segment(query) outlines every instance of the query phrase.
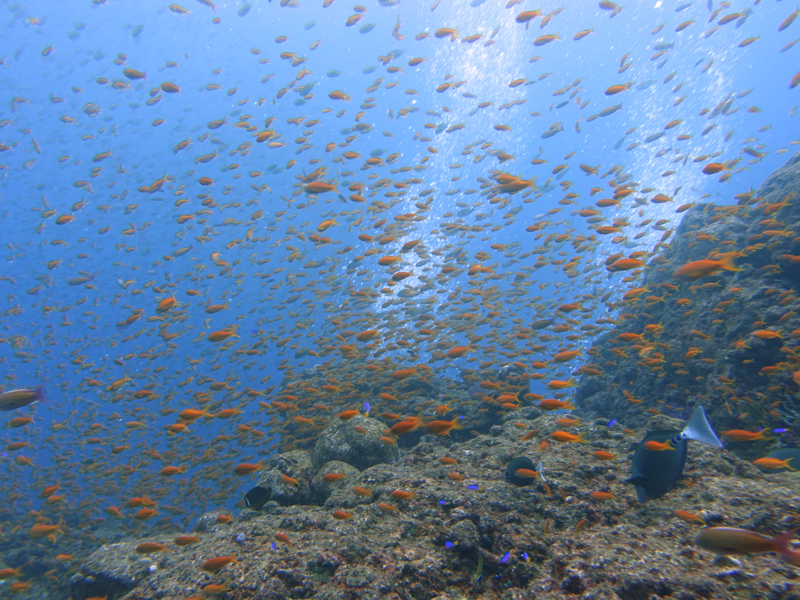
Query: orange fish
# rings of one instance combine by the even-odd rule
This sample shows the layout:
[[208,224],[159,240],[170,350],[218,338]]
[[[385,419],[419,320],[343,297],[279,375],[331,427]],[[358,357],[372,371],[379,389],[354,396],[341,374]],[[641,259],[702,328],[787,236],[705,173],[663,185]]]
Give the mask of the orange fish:
[[186,471],[186,467],[168,466],[161,469],[159,473],[163,476],[172,476],[178,474],[184,473]]
[[366,330],[361,332],[356,335],[356,339],[359,341],[368,341],[374,338],[378,335],[378,331],[373,329],[374,330]]
[[156,510],[152,508],[142,508],[134,514],[134,519],[141,521],[151,518],[157,514],[158,514]]
[[346,410],[339,414],[339,418],[344,421],[344,420],[348,420],[357,416],[363,416],[359,410]]
[[167,551],[170,549],[164,544],[156,542],[141,542],[136,546],[135,551],[140,554],[148,554],[158,552]]
[[753,331],[750,335],[757,338],[762,339],[783,339],[780,331],[764,330],[759,330]]
[[59,489],[60,489],[60,485],[57,484],[55,485],[46,486],[40,494],[40,498],[47,498],[53,494]]
[[682,266],[674,272],[673,277],[686,280],[694,280],[716,274],[723,270],[734,271],[741,271],[742,269],[736,267],[733,261],[737,258],[743,256],[744,252],[730,252],[719,255],[721,257],[713,261],[709,259],[691,262]]
[[471,350],[470,344],[466,346],[456,346],[447,351],[446,356],[449,358],[458,358],[463,356]]
[[567,381],[555,380],[551,381],[546,384],[548,388],[556,390],[566,389],[564,388],[572,387],[577,385],[577,381],[573,378],[572,378]]
[[4,580],[13,577],[18,577],[21,573],[21,569],[17,568],[18,569],[8,568],[0,569],[0,580]]
[[165,82],[160,85],[162,90],[168,93],[180,93],[180,88],[174,84],[170,82]]
[[571,351],[564,351],[556,354],[553,358],[554,362],[561,363],[567,362],[581,355],[581,350],[573,350]]
[[514,471],[514,473],[517,477],[524,478],[537,478],[544,481],[542,474],[538,470],[534,470],[523,468],[521,468]]
[[575,435],[567,432],[561,431],[556,431],[549,434],[550,437],[556,440],[562,442],[574,442],[589,443],[583,436],[585,434]]
[[231,337],[235,337],[238,338],[239,336],[234,334],[234,332],[229,330],[221,330],[214,332],[210,333],[207,337],[208,341],[216,343],[223,341]]
[[319,232],[323,232],[330,228],[340,224],[334,219],[325,220],[318,225],[317,230]]
[[602,491],[594,491],[588,495],[593,499],[599,501],[606,501],[614,498],[614,494],[610,492]]
[[234,555],[218,557],[206,560],[200,568],[205,571],[214,573],[220,570],[229,564],[237,562]]
[[771,470],[783,468],[793,471],[799,470],[794,468],[788,463],[792,460],[791,458],[783,460],[769,457],[763,457],[753,461],[753,464],[765,469]]
[[264,468],[266,468],[262,461],[258,461],[260,462],[254,464],[250,463],[242,463],[233,468],[233,474],[240,476],[250,475],[255,472]]
[[29,424],[33,423],[33,417],[15,417],[8,422],[9,427],[14,428],[20,428]]
[[37,523],[31,527],[28,533],[29,538],[40,539],[56,533],[64,533],[61,524],[55,525],[48,525]]
[[665,442],[660,442],[655,440],[651,440],[643,444],[645,448],[651,451],[665,451],[670,450],[674,451],[675,449],[672,444],[670,439]]
[[105,512],[109,514],[118,518],[122,519],[123,517],[122,513],[120,512],[118,508],[112,506],[104,508]]
[[407,417],[402,421],[393,425],[389,430],[391,434],[399,436],[419,428],[422,424],[421,413],[416,417]]
[[689,523],[693,523],[705,524],[705,521],[700,516],[681,509],[677,509],[673,512],[675,516],[684,521]]
[[313,194],[319,194],[329,192],[338,192],[336,185],[320,181],[314,181],[304,185],[303,188],[306,193]]
[[461,425],[459,421],[464,417],[457,417],[450,421],[442,420],[436,420],[432,421],[425,426],[428,431],[433,434],[440,437],[445,435],[449,436],[449,432],[454,429],[458,430],[463,429],[463,425]]
[[275,539],[288,545],[291,547],[293,545],[289,538],[287,534],[283,533],[276,533],[274,537],[275,537]]
[[192,536],[179,536],[174,539],[174,543],[179,546],[187,546],[194,543],[198,543],[200,540],[199,536],[196,535]]
[[598,451],[593,452],[593,456],[600,460],[615,460],[615,456],[609,452],[601,450],[596,450]]
[[705,174],[715,174],[727,169],[725,163],[710,163],[705,165],[702,171]]
[[556,399],[543,399],[536,405],[543,410],[550,411],[559,410],[561,409],[574,410],[575,406],[571,402],[567,401],[560,401]]
[[298,480],[287,475],[282,474],[280,477],[284,484],[289,485],[299,486],[300,485]]
[[414,492],[412,490],[411,492],[402,490],[394,490],[388,495],[392,498],[398,500],[407,500],[412,499],[416,497]]
[[181,420],[188,421],[193,421],[201,417],[211,418],[214,415],[210,415],[206,410],[190,409],[185,409],[178,415]]
[[207,598],[211,597],[220,596],[231,590],[230,582],[227,581],[222,584],[210,584],[204,585],[201,589],[201,595],[198,597],[193,598]]
[[795,534],[794,530],[780,536],[772,538],[744,529],[725,527],[712,527],[703,529],[698,536],[695,543],[703,549],[720,554],[731,555],[729,554],[740,555],[755,553],[776,552],[789,563],[796,566],[800,564],[800,552],[791,549],[791,541]]
[[754,432],[743,430],[730,430],[721,432],[721,435],[725,438],[734,441],[740,441],[771,440],[773,435],[767,430],[762,430],[758,432]]
[[396,380],[402,380],[418,373],[416,367],[411,367],[413,368],[402,369],[395,372],[391,374],[391,377]]

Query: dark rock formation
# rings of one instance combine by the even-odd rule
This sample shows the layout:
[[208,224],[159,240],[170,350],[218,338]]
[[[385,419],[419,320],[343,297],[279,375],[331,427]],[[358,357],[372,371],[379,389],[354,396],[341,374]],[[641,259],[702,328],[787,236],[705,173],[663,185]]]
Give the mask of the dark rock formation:
[[[774,536],[789,529],[799,493],[797,476],[787,473],[766,475],[725,450],[696,445],[687,463],[686,478],[664,497],[644,504],[637,503],[632,487],[620,481],[629,475],[627,462],[642,432],[625,433],[620,425],[586,424],[581,428],[589,443],[555,443],[542,451],[539,442],[560,427],[553,414],[530,419],[517,410],[488,435],[444,447],[442,439],[429,436],[393,464],[376,465],[363,471],[347,470],[347,478],[336,483],[324,507],[308,505],[280,506],[271,501],[262,512],[244,511],[231,521],[200,532],[200,542],[181,548],[160,535],[148,540],[168,543],[169,551],[143,556],[134,552],[138,541],[106,545],[81,563],[73,581],[73,600],[108,595],[109,600],[185,599],[200,596],[206,586],[228,585],[227,599],[368,598],[397,600],[475,598],[494,600],[536,597],[551,600],[575,597],[645,600],[656,596],[674,598],[792,597],[798,570],[772,554],[733,558],[718,557],[693,546],[702,525],[682,521],[672,514],[677,509],[692,511],[710,524],[744,527]],[[543,463],[547,485],[538,481],[525,488],[504,482],[506,462],[522,454]],[[213,574],[199,568],[208,558],[234,555],[238,561]],[[592,455],[599,448],[615,454],[616,461],[600,461]],[[589,495],[597,489],[613,493],[609,500],[597,501]],[[371,490],[372,496],[364,498],[351,492],[354,484]],[[391,494],[396,490],[413,491],[413,496],[402,501]],[[352,513],[348,519],[336,519],[334,509]],[[538,439],[520,441],[525,432],[537,432]],[[438,459],[445,456],[458,462],[447,466]],[[112,588],[111,583],[125,580],[125,588]]]
[[[703,404],[716,431],[736,430],[789,429],[783,438],[784,445],[800,441],[800,398],[792,376],[800,367],[800,313],[797,294],[800,288],[800,153],[770,176],[758,192],[740,195],[736,205],[697,204],[687,212],[668,244],[658,244],[662,252],[650,260],[642,281],[634,286],[647,288],[635,300],[619,302],[615,328],[598,338],[592,350],[591,366],[603,372],[600,376],[584,375],[574,396],[580,409],[629,424],[642,425],[650,415],[643,409],[652,409],[685,419],[697,404]],[[674,275],[681,266],[732,252],[742,253],[735,261],[738,271],[723,270],[691,281]],[[752,458],[766,454],[770,441],[731,442],[732,447]],[[626,343],[618,337],[625,333],[641,334],[641,339]],[[761,330],[779,334],[753,334]]]
[[[366,418],[360,415],[346,421],[334,418],[320,435],[313,449],[312,456],[315,465],[319,467],[330,461],[342,461],[358,469],[363,470],[376,464],[394,462],[398,456],[398,451],[396,445],[383,443],[379,438],[384,437],[385,423],[376,419]],[[354,427],[359,427],[363,432]]]

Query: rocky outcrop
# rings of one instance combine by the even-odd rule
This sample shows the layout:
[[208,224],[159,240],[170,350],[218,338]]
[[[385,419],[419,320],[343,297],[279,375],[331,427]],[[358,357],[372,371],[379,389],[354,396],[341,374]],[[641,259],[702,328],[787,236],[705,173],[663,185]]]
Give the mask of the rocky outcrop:
[[[699,445],[692,446],[684,480],[664,497],[644,504],[637,503],[633,488],[621,481],[629,475],[629,460],[642,432],[626,432],[620,424],[586,423],[580,428],[589,443],[553,443],[547,450],[539,442],[561,426],[554,414],[536,417],[518,410],[488,434],[446,446],[440,438],[425,435],[419,444],[393,464],[376,465],[361,472],[351,469],[333,488],[324,506],[267,504],[263,511],[241,510],[229,523],[219,523],[210,515],[197,543],[180,548],[164,533],[146,539],[166,543],[170,550],[141,556],[134,551],[139,540],[106,545],[81,562],[73,579],[73,600],[108,595],[109,600],[145,600],[198,597],[222,586],[230,589],[224,599],[353,598],[411,600],[479,598],[484,600],[581,597],[638,600],[653,598],[709,598],[760,597],[795,599],[797,570],[772,554],[736,558],[718,557],[695,547],[694,540],[703,525],[677,519],[674,510],[690,511],[710,525],[739,526],[775,536],[789,529],[800,489],[797,475],[786,473],[766,475],[728,451]],[[505,482],[506,463],[521,455],[542,463],[546,484],[534,478],[529,486],[519,487]],[[208,558],[234,556],[236,561],[214,573],[200,568]],[[613,454],[616,460],[600,460],[593,454],[600,449]],[[370,490],[371,496],[356,494],[354,485]],[[599,490],[611,494],[598,499],[591,495]],[[527,442],[519,439],[531,431],[536,435]],[[456,464],[442,464],[441,457],[454,459]],[[401,499],[395,491],[411,492]],[[124,580],[124,589],[111,586]]]
[[[800,439],[800,411],[799,386],[791,377],[800,367],[800,308],[797,295],[800,291],[800,153],[772,175],[757,192],[738,196],[738,203],[728,206],[697,204],[687,212],[668,244],[659,244],[660,254],[650,259],[641,282],[633,285],[647,289],[634,300],[618,302],[615,328],[597,339],[591,352],[591,367],[602,373],[598,375],[584,375],[574,396],[579,409],[632,425],[642,425],[650,415],[645,408],[686,419],[696,405],[702,404],[716,430],[787,429],[781,434],[783,445],[795,445]],[[734,252],[742,254],[734,259],[737,271],[724,270],[692,280],[676,278],[676,271],[685,264]],[[771,441],[731,442],[733,448],[749,457],[762,456]],[[625,342],[621,334],[641,334],[641,339]]]

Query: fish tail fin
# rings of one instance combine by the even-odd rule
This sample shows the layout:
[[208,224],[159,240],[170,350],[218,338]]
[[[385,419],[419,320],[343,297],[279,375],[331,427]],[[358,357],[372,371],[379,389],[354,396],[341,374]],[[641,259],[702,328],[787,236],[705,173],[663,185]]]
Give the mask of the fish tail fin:
[[800,566],[800,551],[791,550],[790,545],[791,541],[797,531],[797,527],[784,534],[773,539],[775,546],[775,551],[789,563],[796,566]]
[[716,447],[722,447],[722,443],[718,438],[709,424],[702,406],[698,406],[693,413],[680,436],[685,439],[690,439]]
[[721,260],[720,268],[724,270],[733,271],[741,271],[742,269],[736,266],[733,261],[737,258],[741,256],[742,254],[738,252],[732,252],[730,253],[726,253],[722,255]]
[[572,410],[576,410],[576,408],[573,402],[571,400],[564,405],[564,409]]

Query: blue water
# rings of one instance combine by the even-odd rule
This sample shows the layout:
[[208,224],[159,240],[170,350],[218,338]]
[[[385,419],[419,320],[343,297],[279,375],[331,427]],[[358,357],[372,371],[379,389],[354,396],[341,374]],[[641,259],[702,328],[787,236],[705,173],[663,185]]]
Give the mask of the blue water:
[[[540,16],[525,26],[514,18],[535,5],[482,1],[367,3],[358,23],[345,25],[358,11],[345,2],[230,2],[215,7],[187,0],[182,15],[161,2],[1,2],[4,35],[0,51],[0,223],[5,244],[0,358],[4,389],[43,386],[47,401],[7,416],[34,414],[34,424],[4,431],[4,443],[28,440],[33,446],[2,455],[2,489],[17,494],[2,520],[30,525],[29,508],[40,510],[52,522],[87,511],[93,519],[135,495],[151,495],[194,516],[203,509],[232,508],[244,489],[230,468],[274,452],[286,414],[255,411],[276,399],[284,373],[321,365],[335,378],[343,364],[337,332],[378,328],[378,348],[400,368],[426,362],[446,376],[489,359],[500,365],[531,344],[547,346],[520,357],[525,362],[548,359],[559,350],[586,347],[599,329],[580,329],[609,313],[598,298],[611,291],[613,300],[635,283],[627,272],[608,276],[603,263],[610,254],[650,251],[681,219],[675,208],[704,199],[733,204],[735,195],[753,190],[795,151],[797,89],[789,90],[800,48],[781,49],[800,35],[799,22],[777,32],[794,7],[786,2],[737,3],[720,11],[719,3],[630,2],[616,15],[589,2],[567,2],[543,30]],[[611,194],[613,178],[649,189],[601,211],[607,225],[622,217],[631,223],[617,235],[593,235],[594,225],[574,213]],[[245,414],[228,421],[201,419],[174,437],[162,429],[178,421],[176,411],[206,405],[199,393]],[[544,318],[558,318],[557,305],[584,302],[569,331],[541,339],[515,337],[519,327]],[[393,271],[376,263],[412,239],[421,239],[420,254],[402,254],[411,277],[387,287]],[[487,196],[494,170],[537,181],[538,190]],[[340,193],[304,194],[298,180],[321,166]],[[422,339],[405,311],[436,313],[435,336]],[[470,341],[470,336],[486,336],[457,361],[435,361],[435,353]],[[459,313],[497,311],[490,324],[458,331]],[[57,482],[67,494],[62,505],[46,505],[38,494]],[[704,175],[704,164],[740,160],[723,174]],[[167,465],[188,466],[188,473],[166,480],[157,473]],[[468,277],[478,251],[493,272]],[[238,336],[215,345],[207,335],[228,328]],[[256,134],[272,128],[278,147],[255,141]],[[159,314],[156,304],[173,293],[179,305]],[[548,379],[569,379],[573,366],[550,369]],[[362,182],[364,203],[348,200],[353,182]],[[398,239],[385,245],[357,237],[388,234]],[[634,202],[658,193],[674,198],[670,203]],[[534,47],[537,36],[557,33],[560,40]],[[600,110],[622,103],[622,111],[591,120]],[[367,158],[394,156],[393,162],[369,167]],[[480,304],[457,303],[478,297],[474,289],[490,290]],[[457,29],[457,38],[434,36],[440,27]],[[707,36],[722,16],[742,14]],[[629,90],[606,96],[610,86],[630,82]],[[126,67],[146,73],[146,80],[125,77]],[[348,323],[364,315],[377,315],[371,325]],[[368,361],[373,351],[346,337]],[[124,376],[131,379],[116,392],[105,389]],[[207,315],[206,304],[227,304],[227,309]],[[464,267],[439,281],[444,265]],[[180,94],[161,91],[165,81],[180,87]],[[541,134],[560,123],[564,130],[548,138]],[[154,399],[133,397],[136,390],[152,390]],[[318,225],[334,217],[337,224],[320,233]],[[322,396],[314,402],[358,405]],[[371,293],[371,302],[356,302],[358,291]],[[16,464],[18,454],[31,459],[34,467]],[[213,381],[229,384],[225,391],[208,389]],[[242,424],[274,439],[237,430]],[[312,235],[330,237],[330,243],[314,244]],[[598,167],[596,175],[585,175],[580,166]],[[531,391],[550,393],[538,379]],[[560,266],[578,259],[571,275]],[[138,321],[119,325],[140,310]],[[500,163],[498,151],[514,157]],[[338,90],[350,100],[331,99]]]

